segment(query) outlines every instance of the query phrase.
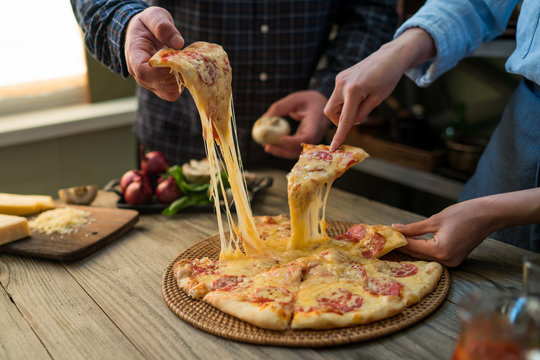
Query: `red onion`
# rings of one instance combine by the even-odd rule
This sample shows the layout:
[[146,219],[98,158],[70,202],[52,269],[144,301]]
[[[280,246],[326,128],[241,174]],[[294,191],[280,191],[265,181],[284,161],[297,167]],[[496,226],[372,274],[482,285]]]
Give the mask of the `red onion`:
[[147,181],[132,181],[126,188],[124,192],[124,197],[126,202],[131,205],[140,205],[149,203],[152,199],[153,195],[152,189]]
[[138,181],[149,183],[149,180],[147,176],[140,170],[129,170],[122,176],[120,181],[120,185],[122,192],[126,192],[125,191],[127,187],[131,182]]
[[152,151],[147,153],[142,157],[141,164],[141,168],[144,173],[151,177],[156,177],[161,174],[166,172],[168,167],[168,163],[166,157],[161,152],[157,151]]
[[157,201],[161,203],[168,204],[181,197],[183,194],[176,181],[174,177],[169,177],[169,178],[159,183],[156,189],[156,197]]

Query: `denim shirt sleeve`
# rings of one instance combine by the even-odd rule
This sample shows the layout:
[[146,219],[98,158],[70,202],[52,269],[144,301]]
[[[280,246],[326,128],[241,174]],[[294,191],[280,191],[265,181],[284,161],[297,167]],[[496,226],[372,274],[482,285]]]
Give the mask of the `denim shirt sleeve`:
[[83,31],[85,44],[89,52],[99,61],[116,73],[121,74],[124,78],[129,76],[124,53],[125,30],[130,19],[136,14],[144,10],[148,6],[144,1],[128,0],[71,0],[71,4],[76,18]]
[[420,27],[429,33],[433,39],[436,47],[437,53],[436,57],[422,64],[407,70],[405,74],[420,86],[424,87],[429,85],[442,74],[457,65],[460,60],[470,55],[484,42],[490,41],[504,31],[512,11],[520,0],[428,0],[424,6],[412,17],[399,27],[394,36],[396,38],[409,28]]

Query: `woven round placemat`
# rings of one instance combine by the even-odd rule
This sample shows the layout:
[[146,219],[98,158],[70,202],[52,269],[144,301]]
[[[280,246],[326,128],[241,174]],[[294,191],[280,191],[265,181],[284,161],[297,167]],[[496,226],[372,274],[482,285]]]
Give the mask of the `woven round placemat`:
[[[350,327],[325,330],[294,330],[276,331],[259,328],[222,312],[216,308],[200,300],[194,300],[178,287],[173,271],[174,264],[181,259],[190,259],[201,258],[206,256],[214,260],[218,259],[220,248],[220,241],[219,234],[205,239],[179,254],[166,268],[162,280],[162,294],[166,303],[173,312],[183,320],[196,327],[209,333],[229,339],[248,343],[297,347],[315,347],[341,345],[369,340],[391,334],[411,326],[425,318],[440,306],[446,297],[450,284],[450,278],[448,270],[443,266],[442,276],[434,290],[418,303],[406,308],[400,313],[390,318],[372,323]],[[352,224],[338,221],[328,221],[328,232],[330,236],[341,234],[347,230]],[[400,261],[415,260],[399,252],[395,251],[383,256],[385,260]]]

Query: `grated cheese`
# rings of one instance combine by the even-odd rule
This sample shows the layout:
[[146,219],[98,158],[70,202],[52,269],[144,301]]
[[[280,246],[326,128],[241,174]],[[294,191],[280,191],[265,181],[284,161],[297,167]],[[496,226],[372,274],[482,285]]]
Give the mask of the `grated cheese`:
[[29,222],[29,224],[31,231],[43,233],[49,235],[56,232],[63,235],[68,234],[75,230],[77,228],[91,221],[89,212],[69,207],[65,207],[46,211],[41,214]]

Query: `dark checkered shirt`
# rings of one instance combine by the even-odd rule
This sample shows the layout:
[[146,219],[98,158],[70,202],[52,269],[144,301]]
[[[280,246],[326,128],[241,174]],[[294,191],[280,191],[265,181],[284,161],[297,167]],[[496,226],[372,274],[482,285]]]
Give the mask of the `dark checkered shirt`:
[[[129,76],[124,55],[124,40],[127,23],[137,13],[152,5],[164,7],[171,13],[187,45],[198,40],[220,44],[228,54],[233,70],[232,87],[239,143],[244,164],[247,167],[271,161],[270,156],[264,153],[262,147],[251,140],[251,126],[258,117],[265,112],[270,104],[294,91],[314,89],[329,97],[332,91],[337,73],[361,60],[391,38],[396,24],[396,0],[325,1],[289,0],[239,0],[229,1],[207,0],[165,1],[71,0],[76,17],[84,32],[86,46],[95,57],[109,68],[125,77]],[[205,155],[198,112],[188,91],[184,92],[176,102],[172,103],[162,100],[146,89],[137,87],[139,106],[134,130],[145,149],[162,151],[172,164],[181,164],[192,158],[202,159]],[[321,68],[316,66],[324,56],[326,65]],[[337,36],[328,39],[332,29],[337,29]]]

